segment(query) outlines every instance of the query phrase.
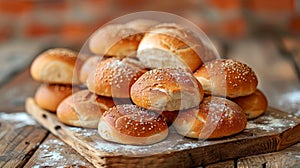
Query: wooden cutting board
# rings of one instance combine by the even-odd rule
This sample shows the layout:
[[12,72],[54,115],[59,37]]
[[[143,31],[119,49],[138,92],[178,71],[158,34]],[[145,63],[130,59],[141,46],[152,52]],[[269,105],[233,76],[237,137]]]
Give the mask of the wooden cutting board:
[[273,108],[269,108],[265,114],[254,120],[248,121],[247,128],[240,134],[226,138],[214,140],[197,140],[181,137],[172,128],[167,139],[156,144],[145,146],[141,146],[125,145],[108,142],[102,139],[98,134],[96,129],[90,129],[73,127],[67,126],[59,122],[54,114],[46,111],[37,106],[32,98],[26,99],[26,110],[43,126],[72,147],[89,161],[96,167],[189,167],[205,165],[212,163],[238,158],[246,156],[271,152],[278,151],[294,144],[300,141],[300,118]]

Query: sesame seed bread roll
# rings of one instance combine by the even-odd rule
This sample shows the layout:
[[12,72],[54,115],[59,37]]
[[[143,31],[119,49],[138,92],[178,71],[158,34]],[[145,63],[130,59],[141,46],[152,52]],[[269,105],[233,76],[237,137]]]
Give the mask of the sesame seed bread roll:
[[143,36],[143,33],[141,33],[137,30],[122,24],[111,24],[113,25],[108,25],[106,26],[94,33],[89,42],[89,47],[91,51],[95,54],[98,54],[119,57],[130,57],[135,56],[136,51],[141,40]]
[[110,58],[100,62],[97,66],[94,73],[89,76],[87,80],[87,86],[90,91],[102,96],[112,97],[117,98],[130,98],[130,86],[146,71],[142,67],[137,64],[134,60],[129,61],[129,59],[125,59],[121,60],[114,58]]
[[176,119],[173,123],[173,125],[178,133],[184,136],[192,138],[203,139],[220,138],[236,134],[240,132],[245,129],[247,122],[246,115],[238,105],[231,101],[227,99],[218,97],[206,97],[200,105],[199,107],[190,109],[186,111],[183,111],[179,113]]
[[30,71],[31,75],[35,80],[47,83],[60,84],[78,84],[80,83],[78,78],[76,74],[77,70],[76,65],[77,63],[79,68],[82,63],[82,59],[80,59],[77,55],[78,53],[68,49],[62,48],[56,48],[54,49],[50,49],[40,54],[33,62],[31,66]]
[[247,119],[252,119],[256,118],[261,115],[266,111],[268,106],[268,102],[266,97],[260,90],[256,90],[255,92],[250,95],[246,96],[238,97],[231,100],[233,101],[239,105],[243,110],[247,117]]
[[104,113],[99,122],[98,129],[99,135],[105,140],[119,143],[123,144],[138,145],[147,145],[156,143],[163,140],[167,137],[168,133],[168,127],[166,123],[161,116],[154,112],[142,108],[135,105],[123,104],[125,105],[119,105],[115,106]]
[[98,96],[93,93],[92,93],[87,90],[82,90],[68,97],[61,102],[57,110],[57,116],[59,121],[68,125],[80,127],[93,128],[97,128],[99,120],[103,113],[107,110],[115,105],[112,99],[110,98]]
[[166,68],[162,69],[154,69],[149,71],[144,74],[132,85],[130,94],[132,100],[135,104],[139,106],[150,110],[163,111],[173,111],[186,109],[198,106],[202,99],[204,94],[201,84],[197,80],[190,71],[180,68]]
[[247,65],[243,63],[234,60],[228,59],[217,59],[219,60],[214,60],[204,63],[194,74],[194,75],[202,85],[205,93],[209,95],[214,95],[232,98],[249,95],[255,92],[258,84],[258,80],[256,75],[252,69]]
[[213,59],[215,59],[215,57],[212,53],[204,44],[199,37],[192,32],[176,24],[172,23],[163,23],[155,26],[146,33],[139,46],[137,52],[137,56],[144,66],[151,69],[156,68],[179,67],[188,69],[194,71],[200,67],[203,62]]
[[81,83],[86,84],[86,81],[90,73],[91,74],[94,70],[95,69],[96,69],[97,64],[101,61],[101,57],[97,56],[93,56],[93,57],[88,58],[83,64],[80,70],[79,79]]
[[66,85],[48,84],[43,84],[39,86],[35,94],[35,100],[38,106],[44,109],[52,112],[56,112],[57,108],[61,101],[67,97],[72,94],[72,86],[70,85]]

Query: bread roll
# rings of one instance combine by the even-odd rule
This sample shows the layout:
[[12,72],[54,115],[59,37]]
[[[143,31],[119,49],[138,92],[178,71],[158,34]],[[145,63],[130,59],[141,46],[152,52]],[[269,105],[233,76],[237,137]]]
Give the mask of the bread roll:
[[143,33],[141,33],[137,30],[121,24],[111,24],[113,25],[108,25],[106,26],[94,33],[90,39],[89,43],[89,47],[92,52],[96,54],[99,54],[118,57],[135,56],[136,51],[141,40],[143,36]]
[[[78,69],[75,67],[81,67],[82,61],[82,59],[78,57],[77,56],[78,53],[68,49],[62,48],[56,48],[54,49],[50,49],[44,52],[37,57],[33,62],[31,66],[30,71],[32,76],[35,80],[47,83],[60,84],[78,84],[80,83],[78,78],[77,75],[72,75],[77,73]],[[75,65],[77,64],[78,66]]]
[[82,90],[68,97],[61,102],[57,110],[57,116],[59,121],[68,125],[80,127],[95,128],[97,128],[99,120],[103,113],[110,108],[114,106],[114,102],[111,98],[101,97],[96,95],[92,93],[87,90]]
[[133,85],[130,93],[132,101],[137,105],[144,108],[152,110],[161,111],[173,111],[186,109],[194,107],[198,105],[201,101],[203,97],[203,90],[201,85],[193,75],[192,73],[184,69],[180,68],[165,68],[163,69],[154,69],[147,72],[140,77]]
[[142,63],[148,68],[156,68],[177,67],[186,68],[192,71],[194,71],[204,62],[208,60],[215,59],[216,56],[212,54],[209,50],[200,39],[199,37],[192,32],[187,30],[176,24],[160,24],[155,26],[146,33],[140,44],[138,48],[137,56]]
[[186,111],[183,111],[179,113],[176,119],[173,123],[173,125],[178,133],[186,137],[204,139],[219,138],[228,136],[233,135],[240,132],[245,129],[247,122],[246,115],[238,105],[231,101],[227,99],[218,97],[206,97],[200,105],[199,107],[190,109]]
[[214,60],[204,63],[194,74],[194,75],[202,85],[204,90],[205,94],[209,94],[232,98],[236,97],[249,95],[253,93],[256,89],[258,84],[257,76],[251,68],[245,64],[234,60],[228,59],[217,59],[219,60]]
[[110,109],[104,113],[99,122],[98,131],[101,137],[106,140],[123,144],[140,145],[144,145],[153,144],[163,140],[167,137],[168,133],[168,127],[166,123],[161,116],[156,113],[152,111],[148,111],[135,105],[130,105],[118,105]]
[[260,90],[256,90],[255,92],[250,95],[246,96],[238,97],[231,100],[233,101],[239,105],[243,110],[247,117],[247,119],[251,119],[256,118],[261,115],[267,110],[268,104],[267,98],[265,96]]
[[43,84],[39,86],[35,94],[35,100],[38,106],[44,109],[52,112],[56,112],[58,106],[61,101],[67,97],[72,94],[72,86],[70,85],[65,85],[47,84]]
[[130,88],[133,83],[145,72],[141,67],[133,63],[133,60],[129,61],[116,59],[117,58],[111,58],[103,61],[99,64],[97,66],[94,73],[90,75],[87,80],[87,86],[89,90],[99,95],[104,96],[118,98],[129,98]]
[[94,56],[89,58],[83,63],[83,64],[80,71],[79,78],[80,82],[84,84],[86,84],[86,81],[89,75],[90,74],[95,70],[98,63],[100,63],[101,59],[102,58],[98,56]]

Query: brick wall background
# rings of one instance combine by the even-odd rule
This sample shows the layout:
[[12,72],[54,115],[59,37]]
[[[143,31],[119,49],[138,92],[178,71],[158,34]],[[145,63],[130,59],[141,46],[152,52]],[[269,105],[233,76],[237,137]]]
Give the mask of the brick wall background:
[[11,41],[40,42],[45,41],[53,45],[70,46],[81,46],[90,35],[100,26],[110,20],[128,13],[146,10],[156,10],[170,12],[184,17],[192,21],[204,30],[210,37],[219,38],[223,40],[229,40],[243,38],[250,36],[256,36],[280,34],[287,34],[300,35],[300,1],[296,0],[186,0],[182,1],[168,0],[15,0],[11,1],[7,0],[0,0],[0,45]]

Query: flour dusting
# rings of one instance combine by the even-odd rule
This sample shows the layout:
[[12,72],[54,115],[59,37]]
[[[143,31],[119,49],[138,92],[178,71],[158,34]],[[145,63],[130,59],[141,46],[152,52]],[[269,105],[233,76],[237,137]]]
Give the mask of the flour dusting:
[[59,140],[55,139],[49,139],[51,140],[47,140],[41,145],[37,154],[38,155],[35,164],[34,168],[43,167],[65,167],[65,165],[73,165],[88,166],[91,164],[82,158],[78,157],[78,154],[73,150],[67,150],[67,148],[66,144]]
[[0,121],[5,121],[5,123],[14,123],[12,124],[15,128],[19,128],[30,125],[36,125],[37,123],[30,115],[25,112],[19,113],[8,113],[0,112]]
[[291,120],[289,120],[282,118],[275,118],[272,116],[261,116],[259,119],[255,120],[248,121],[246,129],[259,129],[267,131],[281,130],[288,127],[291,127],[296,125],[295,121]]

